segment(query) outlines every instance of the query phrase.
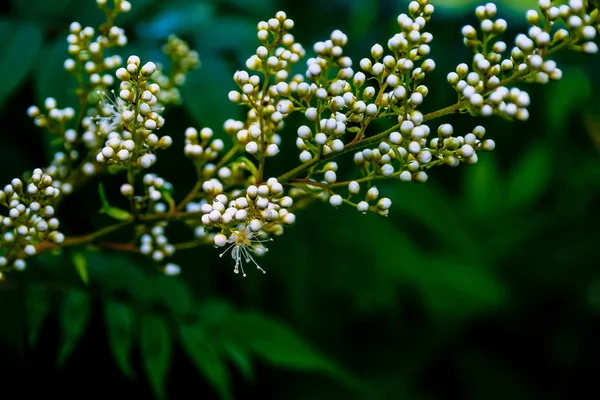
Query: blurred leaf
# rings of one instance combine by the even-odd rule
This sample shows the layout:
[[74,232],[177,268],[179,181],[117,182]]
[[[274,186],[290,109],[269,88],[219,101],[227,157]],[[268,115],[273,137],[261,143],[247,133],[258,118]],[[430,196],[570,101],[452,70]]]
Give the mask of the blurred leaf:
[[227,342],[225,345],[225,350],[229,355],[231,360],[237,367],[241,373],[246,382],[252,381],[254,378],[254,372],[252,363],[250,359],[250,355],[245,351],[239,347]]
[[377,20],[379,10],[379,2],[370,0],[354,0],[351,12],[349,26],[351,27],[353,36],[358,37],[365,36]]
[[28,342],[30,347],[34,347],[37,342],[43,324],[51,310],[51,301],[47,291],[42,284],[31,284],[26,290],[26,313],[28,332]]
[[490,310],[504,305],[508,299],[508,290],[504,283],[488,268],[483,265],[468,265],[447,256],[428,256],[426,263],[420,265],[421,275],[416,277],[415,283],[422,293],[423,299],[432,312],[440,316],[453,317],[469,317],[474,314]]
[[225,335],[229,335],[234,342],[245,345],[267,362],[276,366],[327,373],[347,384],[353,385],[357,382],[334,363],[311,346],[288,327],[257,313],[240,313],[233,317],[223,328]]
[[87,265],[87,259],[85,253],[81,252],[82,251],[78,251],[73,254],[72,259],[73,263],[78,274],[84,284],[87,285],[89,284],[89,277]]
[[78,344],[86,328],[90,318],[90,299],[87,293],[78,289],[71,289],[66,294],[60,312],[60,324],[62,331],[62,342],[57,360],[57,365],[62,366]]
[[47,22],[66,15],[73,2],[79,0],[54,0],[50,2],[46,0],[12,0],[11,2],[16,13],[24,17],[41,20]]
[[157,398],[162,399],[166,399],[165,384],[167,374],[170,368],[172,352],[172,344],[170,334],[165,321],[153,315],[143,315],[141,322],[141,342],[140,346],[143,365],[153,390]]
[[162,3],[162,7],[156,12],[154,17],[148,21],[137,24],[137,30],[139,35],[151,39],[164,39],[173,34],[182,35],[193,33],[200,27],[206,25],[213,17],[214,12],[213,5],[204,1],[171,1]]
[[240,114],[240,107],[228,101],[227,96],[228,90],[233,89],[233,84],[228,84],[225,82],[232,82],[232,72],[224,61],[213,54],[205,58],[201,57],[202,61],[202,68],[190,72],[185,84],[181,89],[184,100],[184,106],[197,125],[202,126],[211,126],[217,131],[227,119],[232,118],[237,119]]
[[[455,18],[465,14],[472,14],[474,9],[478,6],[484,3],[478,0],[446,0],[435,3],[436,11],[440,11],[438,15],[440,17],[451,17]],[[518,24],[523,24],[525,19],[517,19],[517,17],[522,17],[527,10],[532,8],[534,9],[538,8],[536,0],[503,0],[500,2],[496,2],[500,13],[505,14],[510,13],[515,20],[514,22]]]
[[466,214],[472,214],[477,219],[484,217],[490,217],[497,213],[502,206],[503,180],[499,173],[495,159],[490,153],[480,158],[476,166],[471,167],[467,166],[464,171],[464,193],[467,207],[465,211]]
[[440,189],[435,183],[429,181],[426,185],[414,184],[400,185],[392,201],[400,206],[399,211],[407,214],[426,227],[436,236],[437,248],[444,247],[463,252],[466,257],[476,258],[475,242],[467,230],[459,212],[456,210],[460,208],[456,203],[456,199]]
[[135,375],[130,363],[133,336],[134,322],[134,317],[133,312],[128,306],[112,300],[107,300],[104,305],[104,312],[106,323],[108,342],[112,353],[116,363],[125,376],[131,378]]
[[183,347],[186,353],[193,361],[200,374],[204,375],[217,392],[222,399],[231,399],[229,376],[226,364],[211,342],[206,336],[204,330],[198,326],[192,326],[182,325],[180,328],[180,339]]
[[271,16],[275,11],[275,0],[226,0],[226,4],[227,6],[231,5],[239,8],[246,12],[250,13],[251,15],[260,16],[264,20]]
[[125,221],[131,219],[131,214],[125,210],[115,207],[109,205],[104,189],[103,183],[100,183],[98,187],[99,194],[102,206],[99,213],[105,214],[116,220]]
[[546,88],[546,93],[544,97],[546,102],[545,107],[546,111],[545,116],[547,129],[563,132],[568,118],[574,113],[586,105],[590,100],[592,90],[592,86],[588,76],[579,68],[570,67],[563,71],[563,78],[559,81],[554,83]]
[[184,281],[175,278],[162,275],[155,274],[149,276],[146,280],[145,288],[152,301],[168,308],[170,313],[184,315],[192,310],[193,301],[193,297],[189,287]]
[[41,48],[43,38],[41,29],[33,23],[16,21],[0,20],[0,37],[2,37],[0,44],[0,75],[2,78],[0,81],[0,109],[6,99],[19,85],[26,76],[33,65],[36,58]]
[[98,282],[102,287],[114,292],[125,292],[128,296],[132,297],[134,302],[148,306],[151,301],[152,297],[147,284],[147,275],[142,272],[139,263],[138,258],[134,257],[129,254],[106,251],[93,251],[89,250],[87,254],[88,256],[88,266],[91,279]]
[[507,186],[506,201],[507,207],[520,207],[533,202],[539,198],[547,189],[551,179],[552,169],[552,151],[545,146],[538,145],[530,148],[525,153],[516,163],[512,171],[510,179]]
[[[253,54],[255,53],[255,49],[259,42],[256,36],[256,23],[245,18],[225,16],[220,16],[197,28],[194,36],[196,40],[196,48],[201,51],[200,56],[203,62],[210,53],[218,53],[225,50],[241,55],[239,61],[244,61]],[[230,82],[232,77],[228,77]]]
[[587,292],[587,299],[590,306],[596,309],[600,309],[600,279],[596,279],[591,281],[588,285]]
[[74,90],[77,84],[75,78],[66,71],[63,66],[65,59],[69,57],[67,50],[67,43],[65,37],[61,36],[51,43],[45,46],[41,53],[40,59],[44,61],[38,64],[35,77],[36,102],[42,105],[46,97],[52,97],[56,99],[59,108],[63,108],[69,106],[76,108],[78,103]]

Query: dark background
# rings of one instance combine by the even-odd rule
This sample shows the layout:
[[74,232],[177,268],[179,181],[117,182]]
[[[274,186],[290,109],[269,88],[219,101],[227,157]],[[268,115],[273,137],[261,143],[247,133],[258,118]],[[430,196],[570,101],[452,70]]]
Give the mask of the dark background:
[[[233,262],[207,246],[176,254],[182,269],[180,278],[163,278],[145,258],[115,253],[86,251],[90,282],[86,287],[73,268],[73,250],[32,259],[26,272],[11,274],[0,285],[0,391],[10,398],[38,391],[67,398],[130,397],[152,398],[159,380],[147,378],[145,370],[161,371],[161,348],[173,342],[172,353],[164,362],[166,398],[227,398],[229,386],[233,398],[314,399],[327,398],[444,399],[562,399],[597,392],[600,325],[600,265],[599,246],[600,142],[600,58],[567,52],[556,57],[565,78],[559,83],[526,86],[532,97],[529,122],[521,123],[459,116],[431,122],[432,130],[444,122],[453,122],[456,132],[467,132],[482,123],[498,146],[495,152],[480,154],[479,164],[434,168],[426,185],[384,182],[379,190],[394,201],[388,219],[319,203],[298,214],[296,225],[271,244],[268,256],[259,260],[267,275],[251,271],[246,279],[232,274]],[[396,16],[406,10],[406,1],[279,1],[208,0],[188,1],[132,0],[133,11],[116,22],[126,29],[131,43],[120,55],[137,54],[144,60],[161,60],[160,47],[170,32],[184,37],[199,53],[203,67],[192,72],[183,91],[184,107],[168,110],[164,131],[174,137],[174,147],[159,157],[157,172],[173,183],[178,200],[193,186],[193,168],[182,155],[183,131],[188,126],[211,126],[218,134],[225,118],[239,118],[243,110],[227,101],[227,92],[234,88],[231,76],[257,48],[256,24],[283,8],[296,23],[294,34],[307,50],[337,27],[349,35],[348,51],[356,65],[376,41],[384,45],[397,29]],[[69,90],[76,83],[63,70],[68,24],[74,20],[95,26],[103,20],[92,0],[14,0],[1,3],[0,83],[0,181],[3,185],[28,170],[48,164],[52,155],[49,137],[30,122],[24,110],[52,95],[63,108],[76,100]],[[433,33],[432,54],[438,68],[425,80],[430,90],[422,111],[432,111],[453,103],[456,95],[445,80],[446,74],[471,57],[460,36],[461,25],[475,22],[472,12],[477,2],[433,1],[438,10],[428,28]],[[97,181],[67,199],[60,210],[63,233],[82,235],[111,222],[98,214]],[[120,349],[131,361],[130,367],[116,363],[112,353],[125,341],[110,339],[109,321],[115,304],[129,311],[131,352]],[[509,21],[506,43],[526,29],[523,12],[537,1],[498,1],[499,15]],[[275,176],[295,164],[297,156],[292,142],[299,119],[286,123],[283,154],[267,171]],[[178,333],[184,326],[197,326],[207,335],[204,351],[191,352],[181,344]],[[105,179],[106,194],[118,200],[119,176]],[[169,236],[174,242],[190,236],[185,227],[172,225]],[[199,374],[195,360],[208,360]],[[167,327],[163,336],[148,326]],[[151,340],[142,345],[143,330]]]

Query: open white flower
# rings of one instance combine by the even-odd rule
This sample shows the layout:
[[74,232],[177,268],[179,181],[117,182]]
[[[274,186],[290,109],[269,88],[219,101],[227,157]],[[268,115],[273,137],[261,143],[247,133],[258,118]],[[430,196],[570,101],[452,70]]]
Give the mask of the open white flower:
[[271,238],[265,239],[258,239],[263,231],[253,232],[248,225],[243,225],[238,229],[233,231],[226,242],[230,244],[220,256],[221,257],[231,250],[231,257],[235,260],[234,273],[239,273],[241,271],[244,278],[246,275],[243,268],[243,263],[245,260],[246,263],[253,262],[259,270],[266,274],[266,271],[260,267],[253,257],[253,255],[263,255],[269,250],[262,243],[273,240]]

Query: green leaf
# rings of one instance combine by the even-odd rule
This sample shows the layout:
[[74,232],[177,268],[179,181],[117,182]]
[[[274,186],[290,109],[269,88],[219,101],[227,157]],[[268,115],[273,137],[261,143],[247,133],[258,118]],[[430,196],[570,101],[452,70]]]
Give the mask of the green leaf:
[[139,35],[149,39],[164,39],[173,34],[182,35],[193,33],[197,30],[199,26],[204,26],[213,18],[214,8],[212,4],[202,1],[171,1],[164,2],[160,9],[155,12],[153,18],[148,21],[137,24],[136,29]]
[[68,13],[69,8],[74,0],[54,0],[50,2],[46,0],[11,0],[12,6],[16,14],[26,18],[49,22],[49,20],[59,19],[69,14]]
[[228,353],[231,360],[237,367],[241,373],[243,378],[248,382],[252,381],[254,378],[254,373],[253,366],[250,359],[250,356],[247,351],[246,351],[240,347],[230,343],[226,343],[225,346],[225,351]]
[[74,265],[76,270],[82,281],[85,285],[89,285],[89,277],[87,265],[87,259],[85,253],[78,251],[73,254],[72,259]]
[[246,157],[238,157],[237,161],[244,164],[245,168],[254,176],[258,176],[258,170],[255,164],[250,160]]
[[134,323],[134,318],[133,311],[125,305],[115,301],[109,300],[104,303],[104,312],[106,323],[108,342],[112,353],[116,363],[126,377],[133,378],[135,375],[130,363],[130,359],[132,346]]
[[143,366],[151,385],[153,391],[157,398],[162,399],[166,399],[165,384],[167,374],[170,368],[172,353],[172,343],[169,331],[165,321],[154,315],[144,315],[141,321],[141,334],[140,343]]
[[73,289],[68,291],[63,300],[62,307],[60,311],[60,324],[62,331],[62,342],[57,360],[57,365],[61,367],[75,349],[84,333],[90,318],[90,298],[84,291],[77,289]]
[[46,45],[42,51],[39,58],[45,61],[38,64],[35,76],[35,84],[36,100],[39,104],[43,104],[45,98],[52,97],[57,100],[58,107],[63,108],[68,106],[77,107],[78,100],[75,94],[75,89],[77,85],[76,79],[64,69],[63,64],[65,59],[69,57],[65,37],[61,36],[53,42]]
[[202,327],[193,325],[191,326],[182,325],[180,328],[180,341],[187,355],[191,358],[199,372],[206,377],[208,381],[215,389],[218,393],[221,399],[231,399],[231,394],[229,378],[227,367],[222,357],[206,335]]
[[103,183],[99,183],[99,194],[102,206],[99,213],[105,214],[114,219],[120,221],[124,221],[128,220],[132,218],[131,214],[125,210],[115,207],[109,205],[104,189]]
[[481,218],[489,218],[498,212],[503,205],[501,195],[503,182],[500,176],[496,162],[492,154],[486,154],[480,158],[476,166],[472,167],[466,166],[464,173],[464,183],[465,203],[468,207],[465,214],[472,214],[476,219]]
[[227,0],[226,4],[238,7],[244,11],[253,15],[260,16],[265,19],[267,15],[272,15],[275,9],[274,6],[274,0]]
[[2,37],[2,41],[0,41],[0,77],[0,109],[6,99],[19,85],[27,75],[33,65],[41,47],[43,38],[41,29],[36,25],[28,22],[16,21],[0,20],[0,37]]
[[37,342],[43,324],[51,310],[51,302],[47,291],[43,285],[36,285],[34,284],[26,289],[26,313],[28,332],[28,342],[30,347],[34,347]]
[[360,37],[366,35],[368,32],[376,22],[379,11],[379,2],[368,0],[354,0],[351,13],[349,25],[351,28],[354,37]]
[[232,82],[232,78],[234,71],[217,53],[213,53],[207,55],[202,58],[202,68],[190,71],[186,80],[186,84],[181,89],[185,109],[193,119],[198,126],[222,126],[225,121],[230,118],[238,119],[242,108],[227,100],[227,93],[235,87]]
[[520,160],[516,163],[507,186],[507,194],[506,203],[508,207],[519,207],[533,203],[536,200],[547,190],[551,180],[552,170],[552,154],[551,150],[544,146],[534,146],[527,150]]
[[240,313],[232,317],[224,328],[224,335],[229,335],[230,340],[248,348],[269,363],[276,366],[327,373],[347,384],[353,385],[357,382],[340,368],[336,363],[329,359],[311,346],[288,327],[257,313]]
[[145,282],[145,288],[149,298],[149,302],[157,304],[168,309],[171,313],[179,315],[185,315],[193,310],[193,296],[188,285],[184,281],[156,274],[148,276]]
[[592,85],[588,75],[579,68],[569,68],[563,72],[563,78],[559,81],[554,83],[546,88],[546,94],[544,97],[546,104],[545,108],[547,112],[545,116],[547,123],[545,127],[555,132],[562,132],[569,131],[564,127],[570,115],[579,110],[590,101]]
[[503,306],[508,300],[508,290],[503,281],[484,265],[469,265],[448,256],[429,256],[420,266],[421,274],[413,276],[414,282],[422,294],[422,299],[433,313],[438,316],[455,317],[461,317],[465,318],[481,312],[485,312]]
[[[409,183],[409,186],[399,185],[397,191],[391,196],[393,203],[403,205],[398,211],[406,214],[415,219],[417,223],[427,227],[436,238],[437,248],[444,247],[455,250],[461,250],[465,257],[474,258],[476,249],[475,242],[466,228],[464,221],[456,211],[458,207],[456,199],[449,195],[431,181],[424,185]],[[433,213],[427,210],[436,210]]]

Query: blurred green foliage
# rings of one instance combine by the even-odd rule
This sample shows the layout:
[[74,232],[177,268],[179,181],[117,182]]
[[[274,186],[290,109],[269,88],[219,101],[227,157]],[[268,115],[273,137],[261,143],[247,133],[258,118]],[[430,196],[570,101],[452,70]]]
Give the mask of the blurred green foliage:
[[[480,122],[497,142],[497,152],[481,156],[479,164],[434,170],[427,185],[387,182],[380,187],[395,202],[389,219],[319,204],[300,214],[295,228],[276,240],[261,265],[269,272],[241,279],[231,273],[231,264],[210,247],[177,254],[184,273],[177,279],[160,276],[139,257],[109,252],[72,250],[36,258],[27,271],[0,285],[0,344],[3,375],[33,379],[46,385],[48,393],[82,396],[75,388],[85,384],[88,392],[155,395],[159,398],[179,398],[181,393],[225,399],[253,397],[288,399],[322,398],[493,399],[569,398],[594,384],[600,328],[600,257],[597,251],[600,183],[600,80],[600,59],[575,55],[557,58],[565,73],[563,81],[542,87],[530,86],[533,102],[527,124],[460,116],[449,118],[457,130],[469,130]],[[283,8],[296,22],[295,36],[308,48],[338,27],[350,36],[349,51],[356,63],[374,42],[384,43],[394,30],[395,16],[406,9],[406,2],[354,0],[308,1],[180,0],[132,0],[133,12],[118,22],[127,30],[132,41],[122,55],[137,54],[143,59],[161,60],[160,45],[171,32],[188,39],[201,56],[202,68],[192,73],[184,89],[184,107],[168,114],[166,128],[175,139],[174,149],[160,159],[159,172],[173,182],[178,199],[192,186],[193,171],[178,151],[186,126],[210,126],[217,131],[225,119],[239,117],[243,110],[227,101],[227,92],[234,87],[230,77],[256,49],[255,24]],[[68,23],[98,24],[102,17],[91,0],[14,0],[1,6],[4,12],[0,19],[0,105],[3,124],[0,145],[3,155],[1,181],[6,182],[25,171],[47,164],[52,151],[48,139],[32,126],[25,114],[26,107],[52,95],[62,107],[75,104],[72,79],[63,71]],[[476,0],[431,1],[439,10],[430,26],[434,35],[432,53],[438,67],[425,107],[431,111],[452,103],[455,97],[445,80],[446,73],[471,56],[461,43],[460,26],[470,20]],[[65,233],[80,234],[101,226],[109,217],[88,211],[101,209],[96,182],[67,201],[61,210]],[[497,1],[501,15],[509,21],[508,41],[525,28],[523,13],[536,1]],[[105,184],[108,198],[117,191],[119,181],[110,177]],[[110,381],[94,379],[96,368],[103,368]],[[280,160],[273,168],[288,168],[295,160]],[[291,120],[288,134],[296,134]],[[288,152],[293,147],[284,135]],[[172,236],[186,236],[175,229]]]

